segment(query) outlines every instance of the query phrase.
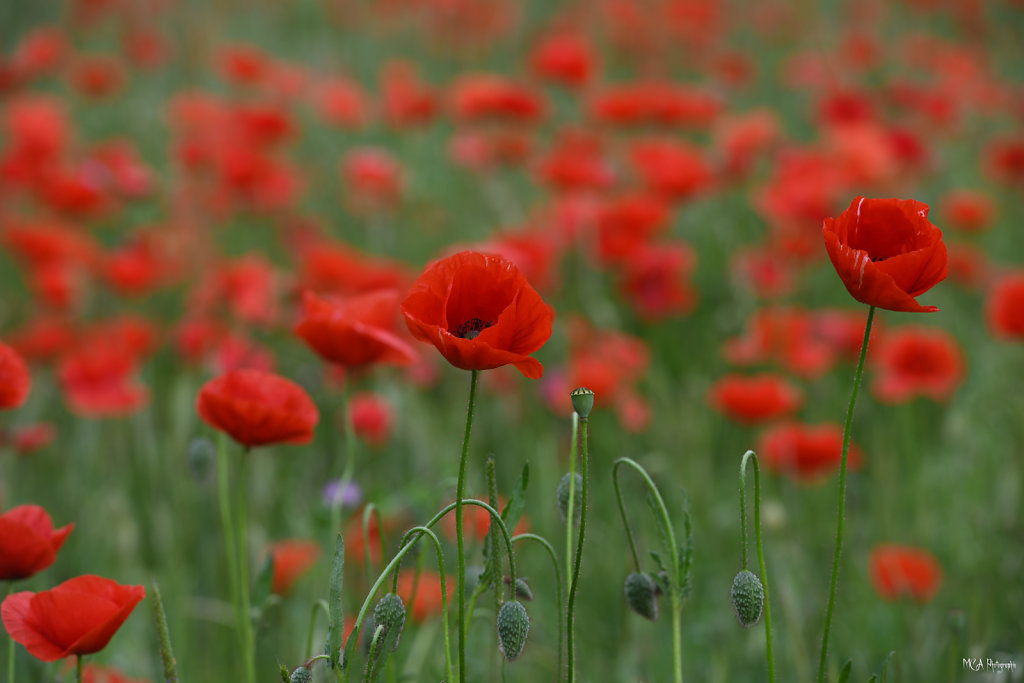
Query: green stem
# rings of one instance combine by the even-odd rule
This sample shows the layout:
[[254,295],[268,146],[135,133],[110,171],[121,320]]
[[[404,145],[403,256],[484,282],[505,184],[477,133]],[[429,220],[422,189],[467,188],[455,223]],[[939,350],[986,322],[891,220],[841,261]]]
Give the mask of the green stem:
[[759,571],[764,593],[764,615],[766,642],[766,654],[769,671],[769,683],[776,683],[771,617],[769,583],[767,578],[762,539],[760,515],[760,501],[761,497],[758,458],[753,451],[748,450],[744,455],[741,462],[740,477],[741,520],[743,540],[743,569],[747,568],[745,509],[745,476],[748,462],[752,462],[754,470],[754,530],[757,549]]
[[569,492],[565,523],[566,527],[566,550],[565,554],[566,560],[566,589],[570,588],[572,581],[572,565],[573,529],[575,525],[574,505],[575,501],[575,479],[576,469],[579,416],[574,410],[572,417],[572,425],[569,472]]
[[[568,679],[570,683],[575,681],[575,665],[574,630],[575,600],[580,575],[582,554],[585,536],[588,496],[588,420],[584,418],[579,420],[581,427],[580,443],[582,447],[581,462],[582,485],[580,526],[574,563],[572,580],[569,591],[567,625],[568,657]],[[575,479],[571,474],[570,487]],[[570,517],[570,527],[572,518]]]
[[863,373],[875,308],[871,306],[868,313],[862,345],[856,370],[845,422],[840,465],[836,541],[833,558],[829,593],[817,678],[818,683],[824,683],[827,653],[838,578],[839,563],[841,555],[844,526],[845,508],[847,463],[854,409]]
[[238,570],[236,546],[236,534],[231,511],[229,468],[227,449],[227,436],[221,432],[218,436],[217,460],[218,496],[221,522],[227,561],[231,599],[235,615],[236,632],[240,645],[244,645],[243,629],[239,587],[238,586]]
[[462,501],[464,494],[469,445],[479,372],[474,369],[471,374],[470,392],[468,402],[466,423],[458,474],[455,511],[456,517],[457,557],[457,596],[459,609],[458,614],[458,657],[459,683],[465,683],[466,654],[465,597],[465,568]]
[[254,633],[251,610],[247,542],[247,492],[246,469],[248,458],[248,448],[242,457],[239,469],[237,508],[236,516],[238,539],[237,545],[238,551],[239,583],[243,641],[243,656],[245,661],[246,679],[249,683],[255,683],[255,654]]
[[672,607],[673,661],[674,679],[676,683],[682,683],[683,679],[682,672],[682,653],[681,620],[681,604],[679,604],[677,598],[672,598]]
[[558,660],[557,670],[558,674],[557,680],[561,680],[562,668],[562,650],[563,634],[562,623],[564,618],[563,611],[561,578],[560,567],[556,553],[552,545],[544,538],[531,533],[524,533],[512,537],[512,542],[532,540],[544,546],[547,551],[552,563],[554,571],[556,591],[556,602],[558,610],[558,634],[557,638]]
[[80,654],[76,656],[76,679],[77,683],[82,683],[83,679],[83,655]]
[[[314,637],[317,613],[318,609],[323,611],[330,620],[330,608],[324,600],[318,600],[313,605],[311,611],[307,638],[306,657],[308,661],[311,658],[314,644]],[[326,659],[330,660],[330,656],[323,655]]]
[[354,475],[355,446],[354,435],[354,429],[349,408],[349,384],[347,376],[343,383],[341,403],[341,411],[343,423],[343,439],[345,463],[339,484],[337,501],[332,501],[331,508],[331,515],[332,533],[338,533],[340,529],[341,515],[343,504],[343,498],[346,490]]
[[630,549],[636,571],[640,573],[641,567],[639,557],[634,538],[628,518],[621,491],[621,487],[617,476],[613,476],[613,483],[617,501],[623,523]]
[[378,537],[377,539],[382,557],[384,547],[382,518],[374,502],[369,502],[364,509],[362,519],[362,529],[364,541],[364,550],[366,574],[367,578],[373,574],[372,549],[373,543],[370,528],[370,522],[374,513],[376,513],[376,518]]
[[163,666],[165,683],[177,683],[176,663],[173,653],[163,600],[158,584],[154,581],[152,588],[153,592],[155,617],[159,637],[161,658]]
[[[489,531],[485,540],[488,554],[488,563],[493,587],[495,616],[499,612],[501,605],[501,575],[500,562],[497,551],[498,547],[496,534]],[[498,506],[495,462],[493,457],[488,457],[485,468],[488,487],[488,503],[497,510]],[[515,585],[511,586],[514,598]],[[496,526],[492,518],[491,527]]]
[[446,590],[446,572],[442,547],[436,534],[426,526],[417,526],[409,530],[402,541],[403,546],[407,541],[409,535],[415,531],[419,534],[412,542],[419,539],[424,533],[429,536],[434,545],[438,560],[440,587],[441,585],[442,619],[445,661],[447,676],[444,680],[453,681],[453,667],[452,663],[450,637],[448,623],[448,598]]

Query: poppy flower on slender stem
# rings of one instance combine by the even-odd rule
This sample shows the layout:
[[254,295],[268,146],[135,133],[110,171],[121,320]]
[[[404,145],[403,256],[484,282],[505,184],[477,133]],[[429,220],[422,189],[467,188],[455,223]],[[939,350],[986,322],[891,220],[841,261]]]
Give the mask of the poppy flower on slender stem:
[[273,565],[273,571],[271,589],[273,593],[281,596],[288,594],[296,581],[315,564],[320,555],[321,551],[319,544],[313,541],[300,539],[290,539],[274,543],[270,549]]
[[540,349],[551,335],[554,312],[512,263],[499,256],[466,251],[432,263],[413,285],[401,308],[410,331],[419,340],[433,344],[453,366],[467,370],[483,370],[512,364],[528,378],[537,379],[543,374],[543,367],[531,354]]
[[872,550],[869,562],[871,581],[879,595],[886,600],[893,601],[905,596],[921,602],[927,602],[936,594],[942,579],[942,570],[937,560],[927,551],[915,547],[891,544],[882,544]]
[[51,566],[56,559],[56,555],[75,526],[72,522],[56,530],[48,513],[42,507],[35,505],[20,505],[0,515],[0,580],[10,581],[27,578]]
[[0,409],[14,409],[20,407],[26,400],[30,390],[31,380],[26,363],[14,349],[0,342]]
[[145,595],[144,586],[121,585],[109,579],[93,575],[84,575],[69,580],[52,589],[36,593],[27,591],[10,594],[3,602],[0,612],[5,627],[13,640],[23,645],[35,657],[46,662],[55,661],[71,655],[82,655],[94,653],[103,649]]

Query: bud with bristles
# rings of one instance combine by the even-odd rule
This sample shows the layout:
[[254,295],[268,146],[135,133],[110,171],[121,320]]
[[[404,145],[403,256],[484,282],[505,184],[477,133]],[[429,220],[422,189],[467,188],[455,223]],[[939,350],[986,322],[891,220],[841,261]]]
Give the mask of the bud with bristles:
[[290,679],[290,683],[311,683],[312,679],[312,674],[310,670],[304,666],[300,666],[292,672]]
[[624,590],[627,603],[634,612],[647,619],[654,621],[658,618],[658,597],[661,592],[653,578],[648,573],[634,572],[629,575],[625,582]]
[[499,648],[505,659],[511,661],[519,657],[525,645],[529,631],[530,621],[525,607],[518,600],[510,600],[502,604],[497,617],[497,628]]
[[[560,481],[556,490],[557,503],[562,521],[566,523],[568,515],[570,480],[570,473],[566,473]],[[582,510],[582,495],[583,479],[580,473],[575,473],[575,480],[573,510],[573,525],[578,526],[580,522]]]
[[[515,594],[516,598],[526,601],[531,601],[535,598],[533,592],[526,579],[518,576],[515,583]],[[511,578],[507,576],[503,578],[506,585],[511,585]]]
[[738,619],[741,625],[748,627],[752,626],[758,622],[762,613],[764,601],[764,589],[759,577],[747,570],[742,570],[735,577],[731,591],[731,599]]
[[406,610],[401,598],[397,594],[387,593],[376,605],[373,613],[374,623],[384,628],[382,638],[394,638],[394,643],[392,650],[397,649],[406,618]]
[[570,396],[574,410],[579,416],[581,420],[587,420],[594,405],[595,392],[585,387],[579,387],[571,392]]

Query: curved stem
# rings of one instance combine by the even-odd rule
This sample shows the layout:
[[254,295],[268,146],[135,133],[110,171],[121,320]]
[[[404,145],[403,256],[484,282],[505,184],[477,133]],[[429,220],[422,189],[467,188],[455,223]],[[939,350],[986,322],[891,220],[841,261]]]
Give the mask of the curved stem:
[[239,476],[236,520],[238,525],[238,556],[240,601],[242,617],[243,637],[243,655],[245,662],[247,683],[255,683],[255,654],[254,633],[251,610],[247,542],[247,493],[246,468],[248,457],[248,450],[243,454],[239,471]]
[[471,374],[470,392],[468,402],[466,423],[458,474],[455,511],[456,516],[457,558],[458,572],[457,576],[458,618],[458,655],[459,679],[460,683],[465,683],[466,650],[465,601],[465,568],[462,501],[464,494],[470,435],[474,410],[479,371],[474,369]]
[[374,513],[376,513],[376,519],[378,535],[378,546],[381,551],[381,556],[383,557],[384,544],[382,518],[374,502],[369,502],[364,509],[362,519],[362,526],[363,538],[365,539],[364,548],[366,575],[368,577],[373,574],[372,550],[373,544],[369,526],[371,520]]
[[572,417],[572,425],[569,472],[569,493],[565,520],[566,528],[565,550],[566,564],[566,591],[572,584],[572,553],[573,529],[575,525],[575,513],[574,515],[577,452],[579,416],[574,410]]
[[854,409],[863,373],[875,308],[871,306],[868,313],[862,345],[856,370],[845,422],[840,465],[836,541],[833,557],[830,585],[817,678],[818,683],[824,683],[827,653],[838,578],[838,572],[841,553],[844,527],[847,465]]
[[588,496],[588,419],[580,419],[581,429],[581,436],[580,441],[582,448],[581,467],[582,487],[580,525],[572,579],[569,590],[567,625],[568,657],[568,670],[569,682],[573,683],[575,676],[574,622],[575,602],[581,567],[581,561],[585,536]]
[[424,534],[428,535],[433,542],[437,556],[438,561],[442,608],[442,625],[443,631],[445,660],[447,676],[445,680],[453,681],[453,668],[451,654],[450,636],[448,625],[448,598],[446,590],[446,572],[442,547],[436,534],[426,526],[417,526],[408,531],[402,541],[403,546],[412,532],[420,532],[414,542]]
[[743,530],[743,541],[744,569],[746,569],[745,489],[745,476],[748,462],[752,462],[754,471],[754,530],[757,549],[759,571],[764,593],[764,615],[766,642],[766,654],[769,671],[769,683],[775,683],[775,669],[771,620],[770,597],[769,585],[766,572],[761,529],[760,512],[760,501],[761,497],[758,458],[753,451],[748,450],[742,458],[740,470],[741,488],[740,486]]
[[614,476],[614,472],[618,470],[613,470],[613,483],[617,501],[627,538],[636,571],[640,573],[641,567],[639,557],[634,538],[628,518],[621,491],[621,487],[617,476]]
[[[307,639],[306,656],[308,661],[312,657],[312,653],[314,644],[314,634],[318,609],[322,610],[330,620],[330,612],[329,607],[324,600],[317,600],[312,606],[310,617]],[[330,656],[323,655],[326,659],[330,660]]]
[[532,540],[539,543],[545,547],[552,562],[554,571],[556,591],[556,602],[558,609],[558,634],[557,638],[558,660],[557,670],[558,672],[558,680],[561,680],[562,668],[562,648],[563,632],[562,627],[563,615],[562,592],[560,567],[556,553],[552,545],[544,538],[532,533],[524,533],[512,537],[512,542],[515,543],[519,541]]

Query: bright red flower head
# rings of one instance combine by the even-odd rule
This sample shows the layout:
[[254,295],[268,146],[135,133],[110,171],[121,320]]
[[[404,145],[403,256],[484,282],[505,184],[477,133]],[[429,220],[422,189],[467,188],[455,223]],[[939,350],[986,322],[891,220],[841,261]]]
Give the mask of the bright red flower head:
[[946,248],[940,230],[927,220],[928,205],[914,200],[857,198],[838,218],[825,220],[823,230],[825,245],[832,262],[849,293],[859,302],[889,310],[911,312],[933,312],[939,310],[933,306],[921,306],[915,299],[946,277],[948,269]]
[[27,591],[8,595],[0,608],[3,623],[12,639],[26,647],[30,654],[43,661],[55,661],[71,655],[91,654],[103,649],[145,595],[144,586],[120,585],[112,580],[92,575],[83,575],[69,580],[50,590],[35,593]]
[[279,595],[286,595],[297,580],[317,562],[321,552],[319,544],[313,541],[298,539],[290,539],[273,544],[270,551],[273,563],[272,592]]
[[745,424],[757,424],[791,414],[798,409],[802,401],[802,393],[783,377],[775,374],[764,373],[750,376],[730,374],[715,382],[709,393],[709,401],[715,409],[732,419]]
[[[801,481],[814,482],[828,475],[840,467],[843,434],[841,426],[833,423],[823,423],[816,426],[793,422],[772,427],[763,432],[759,438],[757,451],[769,469],[786,473]],[[851,468],[859,466],[861,457],[859,449],[851,442],[848,457],[848,464]]]
[[543,365],[529,355],[540,349],[551,335],[554,312],[512,263],[498,256],[466,251],[430,264],[413,286],[401,307],[410,331],[419,340],[433,344],[453,366],[467,370],[482,370],[512,364],[528,378],[537,379],[543,375]]
[[942,580],[942,570],[937,560],[925,550],[913,547],[890,544],[876,546],[870,555],[870,573],[872,582],[879,595],[890,602],[906,596],[921,602],[927,602],[935,595]]
[[42,507],[34,505],[22,505],[11,509],[0,515],[0,580],[11,581],[29,577],[47,568],[55,561],[57,553],[75,526],[70,524],[56,530],[49,515]]
[[874,357],[878,373],[872,388],[875,395],[881,402],[896,403],[906,401],[919,394],[937,401],[946,401],[958,387],[964,377],[964,363],[962,351],[954,338],[940,329],[920,327],[904,327],[890,332],[885,335]]
[[989,296],[987,304],[987,317],[990,329],[999,337],[1024,341],[1024,270],[1019,270],[1006,275],[996,283]]
[[25,402],[30,391],[31,379],[26,363],[14,349],[0,342],[0,409],[12,409],[17,408]]
[[319,297],[307,290],[303,295],[303,315],[294,331],[324,360],[350,367],[381,363],[409,364],[416,360],[417,354],[397,333],[398,292],[388,289],[374,291],[341,300]]
[[308,395],[298,384],[278,375],[254,369],[241,369],[231,371],[208,382],[202,387],[197,397],[196,408],[201,418],[211,426],[230,435],[234,440],[248,448],[277,443],[307,443],[312,440],[314,428],[319,419],[318,410]]

